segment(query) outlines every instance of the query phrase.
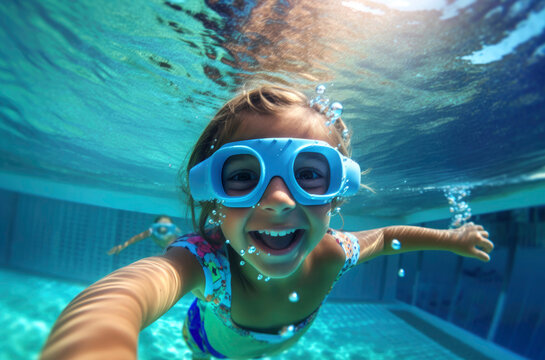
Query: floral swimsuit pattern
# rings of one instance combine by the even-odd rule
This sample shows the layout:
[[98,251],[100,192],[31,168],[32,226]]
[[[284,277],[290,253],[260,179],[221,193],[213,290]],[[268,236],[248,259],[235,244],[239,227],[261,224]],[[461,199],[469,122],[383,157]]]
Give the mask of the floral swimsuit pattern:
[[[197,259],[202,266],[205,277],[204,301],[196,299],[192,307],[198,306],[199,310],[195,309],[189,311],[201,317],[199,323],[204,323],[202,316],[205,307],[209,306],[214,314],[227,326],[242,336],[248,336],[267,343],[279,343],[287,340],[285,335],[264,333],[257,332],[245,329],[235,324],[231,317],[231,275],[226,245],[210,243],[198,234],[188,234],[180,237],[168,247],[180,246],[188,249]],[[330,229],[326,232],[334,237],[337,243],[341,246],[345,253],[345,264],[339,272],[331,288],[343,274],[356,265],[359,255],[359,244],[356,237],[349,233]],[[293,327],[290,331],[292,335],[296,333],[314,320],[318,312],[319,308],[308,317]],[[209,235],[214,240],[220,240],[221,235],[217,231]],[[205,345],[209,345],[203,329],[199,329],[202,337]],[[219,354],[212,354],[219,358]],[[203,349],[200,343],[199,348]]]

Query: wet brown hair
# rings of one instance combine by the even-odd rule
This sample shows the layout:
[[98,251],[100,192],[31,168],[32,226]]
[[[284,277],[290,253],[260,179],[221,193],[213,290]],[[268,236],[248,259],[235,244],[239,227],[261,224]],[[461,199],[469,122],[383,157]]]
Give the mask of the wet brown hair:
[[[224,144],[229,143],[247,114],[252,113],[263,115],[276,115],[291,107],[297,106],[314,111],[319,116],[323,117],[324,127],[327,119],[322,108],[310,106],[309,100],[303,93],[289,88],[273,85],[263,85],[252,89],[243,91],[225,104],[216,114],[204,130],[194,146],[187,162],[187,166],[180,169],[178,176],[182,192],[186,198],[191,214],[194,230],[208,241],[213,243],[217,242],[207,236],[206,227],[209,217],[217,205],[212,201],[205,201],[197,202],[192,198],[189,187],[189,172],[191,168],[209,157]],[[350,156],[350,132],[343,137],[343,131],[348,130],[344,122],[339,118],[330,128],[328,137],[331,143],[345,156]],[[197,208],[201,209],[197,217]],[[338,206],[338,201],[334,206]]]
[[154,221],[152,222],[157,223],[162,219],[166,219],[170,221],[171,223],[173,222],[171,217],[167,215],[158,215],[154,220]]

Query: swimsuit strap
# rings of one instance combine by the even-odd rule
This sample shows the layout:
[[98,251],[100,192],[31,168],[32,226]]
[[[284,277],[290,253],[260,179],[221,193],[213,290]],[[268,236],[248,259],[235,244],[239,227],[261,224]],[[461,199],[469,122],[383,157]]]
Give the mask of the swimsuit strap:
[[358,240],[354,235],[348,232],[344,232],[335,230],[331,228],[327,230],[327,233],[334,237],[337,243],[341,246],[345,253],[345,262],[342,268],[337,275],[335,282],[341,278],[345,273],[357,264],[359,258],[360,248]]
[[[216,244],[207,241],[201,236],[197,234],[188,234],[180,237],[171,244],[168,248],[175,247],[183,247],[189,250],[198,260],[203,270],[205,277],[205,286],[204,297],[207,302],[212,302],[217,305],[224,301],[225,295],[229,295],[230,300],[230,294],[226,294],[228,282],[230,285],[230,271],[224,271],[224,269],[229,269],[229,264],[225,252],[225,246]],[[220,235],[218,231],[209,235],[213,239],[219,239]]]

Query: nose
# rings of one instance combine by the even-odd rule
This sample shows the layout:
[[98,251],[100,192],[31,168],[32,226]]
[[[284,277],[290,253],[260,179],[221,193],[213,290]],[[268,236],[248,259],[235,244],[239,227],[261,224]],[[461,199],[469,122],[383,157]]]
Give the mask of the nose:
[[273,177],[270,182],[265,191],[260,201],[260,208],[264,210],[269,212],[273,212],[279,214],[288,212],[296,207],[296,203],[283,179],[279,177]]

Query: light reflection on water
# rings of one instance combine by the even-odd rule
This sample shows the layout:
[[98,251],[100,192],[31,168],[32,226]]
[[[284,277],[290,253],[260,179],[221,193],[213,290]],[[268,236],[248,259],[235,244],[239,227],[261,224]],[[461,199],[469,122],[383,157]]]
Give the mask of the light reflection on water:
[[[319,315],[310,329],[295,346],[278,356],[263,358],[268,360],[281,359],[309,359],[313,360],[334,359],[344,360],[355,359],[392,359],[416,358],[423,355],[444,359],[459,359],[455,355],[424,336],[399,319],[382,306],[370,304],[344,304],[326,303],[320,311]],[[25,360],[36,358],[56,318],[72,298],[86,287],[82,285],[1,269],[0,274],[0,283],[4,289],[8,289],[7,295],[0,296],[0,320],[3,325],[0,329],[0,359]],[[163,359],[190,359],[190,353],[181,336],[181,325],[192,299],[187,297],[170,309],[166,314],[140,333],[138,353],[140,360]]]
[[[363,169],[373,169],[362,181],[381,191],[363,194],[343,209],[344,213],[389,217],[403,216],[419,210],[445,206],[441,188],[463,182],[475,187],[474,197],[506,194],[543,179],[534,177],[545,157],[542,122],[545,97],[543,77],[543,33],[545,14],[539,1],[516,1],[498,4],[496,0],[453,2],[438,1],[410,2],[364,1],[303,1],[291,2],[243,1],[228,5],[223,1],[198,2],[126,1],[112,2],[101,0],[76,2],[36,1],[0,3],[0,57],[0,77],[3,81],[1,137],[7,140],[0,144],[0,171],[86,186],[166,198],[176,198],[174,178],[188,151],[214,111],[246,82],[273,81],[297,87],[310,94],[318,83],[326,83],[330,96],[344,104],[343,118],[354,128],[354,157]],[[504,42],[514,45],[498,60],[481,65],[463,58]]]

